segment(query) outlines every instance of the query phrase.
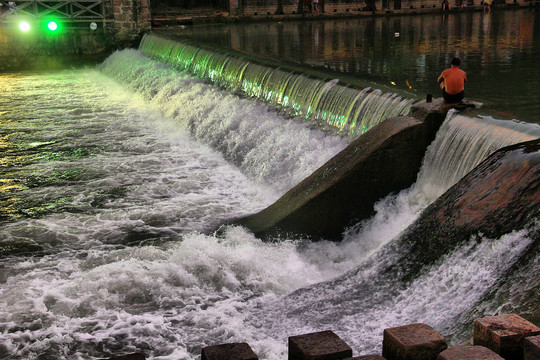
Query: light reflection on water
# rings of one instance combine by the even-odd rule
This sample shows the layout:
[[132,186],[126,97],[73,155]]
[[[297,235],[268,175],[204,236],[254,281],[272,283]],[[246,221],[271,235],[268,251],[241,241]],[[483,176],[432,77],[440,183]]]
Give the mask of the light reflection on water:
[[390,86],[395,83],[396,88],[415,92],[422,99],[427,92],[439,96],[440,91],[436,80],[441,71],[448,66],[451,57],[457,54],[462,57],[464,70],[468,73],[469,82],[466,87],[467,98],[484,104],[482,110],[499,118],[517,118],[524,121],[540,122],[540,78],[531,75],[537,73],[537,60],[540,56],[540,13],[534,9],[518,9],[514,10],[499,10],[486,14],[479,12],[470,12],[445,15],[437,14],[427,14],[414,16],[341,19],[314,21],[219,25],[205,27],[203,31],[196,27],[173,32],[177,35],[190,37],[197,41],[279,61],[300,64],[339,73],[342,78],[354,83],[355,79],[367,79]]

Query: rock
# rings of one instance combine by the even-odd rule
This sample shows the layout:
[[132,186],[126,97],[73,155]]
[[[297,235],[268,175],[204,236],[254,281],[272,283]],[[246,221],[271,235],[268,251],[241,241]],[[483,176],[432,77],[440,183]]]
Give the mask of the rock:
[[529,336],[531,337],[526,337],[524,341],[524,360],[536,360],[540,359],[540,336]]
[[363,355],[365,356],[360,356],[351,358],[343,359],[346,360],[386,360],[385,358],[379,355]]
[[458,345],[449,348],[440,353],[436,360],[465,360],[505,360],[496,353],[485,347],[481,346],[467,346]]
[[383,357],[389,360],[435,360],[440,352],[446,349],[447,345],[444,337],[437,331],[428,325],[419,323],[392,328],[385,329],[383,335]]
[[523,349],[525,336],[540,335],[540,328],[519,316],[515,314],[508,314],[504,315],[494,316],[476,319],[474,325],[474,344],[484,346],[494,351],[507,360],[519,360],[523,359]]
[[224,344],[209,346],[202,348],[201,355],[201,360],[258,360],[257,356],[252,350],[250,346],[246,343],[227,343],[229,344]]
[[340,338],[334,333],[334,332],[327,330],[329,331],[325,331],[289,337],[289,360],[337,360],[352,357],[352,349]]

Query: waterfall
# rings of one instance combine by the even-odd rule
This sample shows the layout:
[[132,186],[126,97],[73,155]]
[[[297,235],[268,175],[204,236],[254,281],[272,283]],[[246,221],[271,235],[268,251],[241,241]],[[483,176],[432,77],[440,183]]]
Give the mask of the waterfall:
[[341,134],[354,137],[364,133],[387,118],[407,114],[415,100],[404,98],[393,93],[385,93],[378,89],[365,88],[361,89],[340,85],[337,79],[321,80],[281,69],[253,63],[240,57],[230,55],[214,50],[210,50],[163,38],[153,34],[146,34],[140,43],[139,50],[148,56],[168,64],[181,71],[187,71],[199,77],[207,79],[220,86],[269,103],[282,108],[292,116],[302,117],[322,128],[333,130]]
[[417,178],[416,189],[421,191],[433,200],[441,195],[492,153],[503,147],[540,138],[540,126],[535,124],[504,120],[498,120],[491,117],[480,117],[470,118],[451,111],[438,132],[436,138],[427,151],[420,171]]

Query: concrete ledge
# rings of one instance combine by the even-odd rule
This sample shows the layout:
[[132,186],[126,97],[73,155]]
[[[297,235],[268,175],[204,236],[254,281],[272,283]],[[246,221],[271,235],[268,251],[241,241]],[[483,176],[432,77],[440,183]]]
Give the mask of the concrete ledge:
[[282,235],[290,237],[306,236],[315,239],[341,240],[341,235],[345,228],[360,220],[371,216],[374,212],[373,206],[375,202],[393,192],[399,191],[410,186],[416,179],[425,151],[434,138],[437,130],[444,120],[447,112],[430,110],[438,106],[430,103],[428,109],[424,109],[422,105],[416,106],[419,114],[430,114],[425,122],[415,117],[400,116],[388,119],[361,136],[341,152],[288,192],[272,205],[258,213],[233,222],[247,227],[258,236],[263,238]]

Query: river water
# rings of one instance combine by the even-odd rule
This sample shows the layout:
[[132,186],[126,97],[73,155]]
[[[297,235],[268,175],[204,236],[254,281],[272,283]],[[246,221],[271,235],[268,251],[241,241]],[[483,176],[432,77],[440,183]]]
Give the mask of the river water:
[[[411,284],[379,283],[379,264],[396,259],[386,245],[419,216],[420,212],[490,153],[505,145],[540,138],[540,125],[484,116],[471,118],[455,114],[447,119],[429,153],[416,185],[375,204],[376,216],[344,230],[343,243],[282,239],[264,243],[243,227],[226,227],[218,234],[212,232],[222,222],[263,209],[345,147],[351,140],[320,130],[257,101],[239,96],[151,59],[134,49],[117,52],[96,68],[0,75],[0,250],[0,359],[92,359],[138,351],[153,359],[197,359],[203,346],[226,342],[249,342],[261,359],[279,360],[287,357],[287,336],[331,328],[348,342],[356,355],[380,352],[383,328],[424,321],[443,333],[452,342],[466,341],[471,318],[464,315],[480,304],[494,312],[499,304],[483,303],[483,298],[531,244],[531,228],[519,229],[498,239],[474,238],[419,275]],[[441,185],[439,178],[449,179],[448,172],[456,177]],[[522,276],[532,278],[537,266]]]
[[440,97],[440,90],[436,81],[442,70],[448,67],[453,55],[461,56],[463,63],[462,68],[468,75],[466,94],[468,100],[483,103],[482,110],[498,118],[513,119],[540,123],[540,98],[537,60],[540,56],[540,11],[534,8],[487,12],[467,12],[447,14],[436,13],[419,16],[382,17],[295,22],[291,21],[245,24],[218,25],[205,27],[203,32],[196,28],[186,28],[182,30],[159,30],[167,35],[193,39],[198,42],[278,61],[312,67],[351,83],[368,80],[391,89],[409,92],[423,100],[429,92],[435,97]]

